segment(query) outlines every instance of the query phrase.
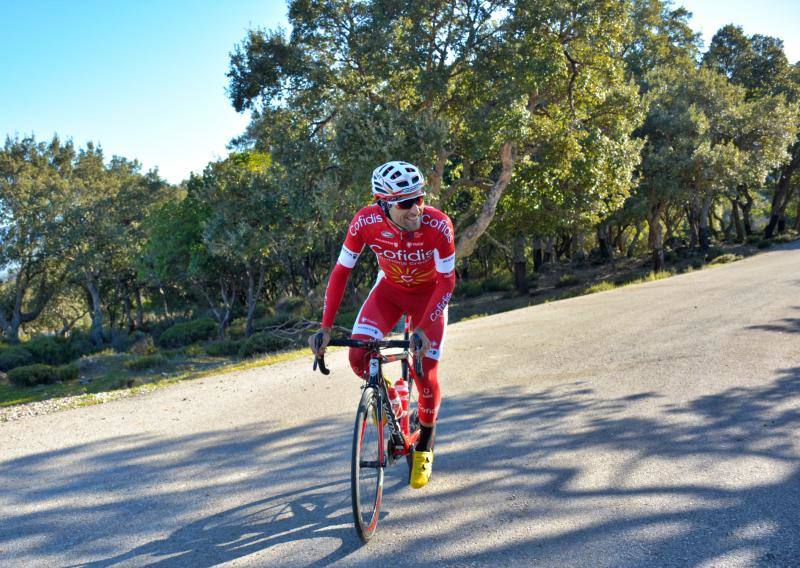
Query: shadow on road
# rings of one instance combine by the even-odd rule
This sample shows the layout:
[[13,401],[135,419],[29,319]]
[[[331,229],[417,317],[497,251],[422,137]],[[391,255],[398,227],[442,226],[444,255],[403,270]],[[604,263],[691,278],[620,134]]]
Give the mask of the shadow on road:
[[[437,565],[574,565],[613,566],[714,565],[737,553],[754,565],[793,566],[800,557],[800,474],[797,433],[800,428],[800,367],[785,370],[756,387],[728,389],[676,405],[666,405],[655,391],[609,399],[591,388],[591,379],[546,389],[508,389],[478,396],[447,396],[440,420],[436,475],[429,492],[405,493],[391,487],[383,508],[387,514],[382,531],[365,556],[351,526],[348,477],[349,416],[282,430],[265,424],[166,441],[139,437],[49,451],[0,464],[0,487],[16,487],[15,495],[4,497],[4,521],[0,530],[0,551],[21,538],[26,544],[22,555],[2,562],[23,565],[31,558],[86,558],[82,566],[209,566],[267,551],[278,552],[290,565],[381,564],[402,557],[407,564],[430,563],[432,552],[448,550],[446,559],[433,554]],[[412,501],[422,512],[410,526],[392,518]],[[152,531],[166,514],[181,528],[164,535]],[[379,540],[402,528],[407,538],[389,549]],[[58,505],[35,507],[35,512],[14,512],[14,505],[43,503],[52,498]],[[277,480],[301,475],[303,489],[289,488]],[[228,509],[216,503],[231,496],[241,504]],[[81,524],[80,540],[71,540],[73,522]],[[105,498],[82,502],[85,491]],[[523,528],[512,539],[505,536],[510,528]],[[198,520],[198,510],[213,511]]]
[[749,326],[747,329],[751,329],[785,333],[800,333],[800,318],[782,318],[779,323],[765,324]]

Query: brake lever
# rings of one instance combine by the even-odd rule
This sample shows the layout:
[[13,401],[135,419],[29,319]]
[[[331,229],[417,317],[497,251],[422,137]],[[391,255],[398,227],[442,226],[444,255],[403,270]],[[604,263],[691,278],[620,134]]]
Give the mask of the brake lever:
[[[315,356],[312,370],[316,371],[319,366],[320,372],[324,375],[329,375],[330,373],[325,364],[324,358],[324,354],[320,356]],[[322,340],[323,335],[322,332],[318,332],[315,336],[315,347],[317,351],[319,350]]]

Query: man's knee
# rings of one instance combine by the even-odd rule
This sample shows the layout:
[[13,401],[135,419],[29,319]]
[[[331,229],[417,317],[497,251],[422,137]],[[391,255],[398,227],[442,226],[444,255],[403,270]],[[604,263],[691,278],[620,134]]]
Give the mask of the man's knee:
[[361,348],[351,347],[349,350],[349,359],[351,367],[356,375],[362,378],[366,376],[368,365],[368,354],[367,350]]

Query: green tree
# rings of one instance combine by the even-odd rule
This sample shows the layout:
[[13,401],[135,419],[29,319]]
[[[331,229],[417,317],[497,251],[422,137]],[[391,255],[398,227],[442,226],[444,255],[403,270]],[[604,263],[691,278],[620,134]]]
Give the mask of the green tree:
[[[447,207],[458,226],[457,255],[467,257],[496,215],[497,204],[511,182],[518,160],[534,156],[540,144],[550,139],[552,123],[563,133],[573,124],[579,138],[599,128],[588,120],[591,114],[605,115],[608,138],[626,129],[617,127],[636,92],[624,81],[620,60],[622,40],[627,32],[626,6],[610,1],[574,4],[561,1],[488,3],[470,0],[447,3],[428,0],[390,4],[383,2],[292,2],[288,11],[292,32],[252,30],[231,57],[229,94],[236,110],[253,110],[253,121],[243,140],[268,150],[289,176],[286,186],[294,188],[304,203],[324,204],[334,198],[339,206],[363,203],[369,172],[381,161],[400,158],[416,162],[428,172],[431,200]],[[331,209],[319,209],[317,214],[324,219]]]
[[146,237],[142,223],[169,192],[168,187],[154,171],[142,176],[138,163],[115,156],[107,166],[101,149],[89,144],[86,149],[79,152],[74,165],[74,175],[71,186],[71,202],[65,218],[69,231],[67,236],[68,248],[66,255],[70,262],[72,277],[85,289],[92,322],[90,337],[97,346],[108,338],[104,323],[105,316],[121,301],[129,326],[131,322],[131,296],[138,293],[136,278],[138,259],[141,255]]
[[64,245],[64,216],[69,197],[70,182],[75,151],[71,142],[64,143],[56,136],[48,143],[37,143],[33,137],[7,139],[0,155],[0,324],[4,338],[18,342],[20,326],[37,318],[60,287],[67,271],[61,257]]
[[[746,36],[740,26],[728,25],[720,29],[712,39],[709,49],[703,57],[704,64],[725,74],[733,84],[745,87],[748,100],[756,100],[767,97],[782,96],[795,108],[800,104],[800,75],[797,70],[797,65],[790,66],[783,49],[783,42],[777,38],[761,35]],[[773,175],[770,218],[765,230],[765,237],[770,238],[776,229],[782,232],[785,228],[785,213],[794,191],[793,176],[800,167],[800,139],[795,139],[790,142],[790,157],[777,164],[778,171]],[[751,187],[743,184],[739,189],[739,194],[732,202],[733,209],[742,208],[747,225],[749,225],[749,209],[753,200],[749,193]]]
[[211,255],[218,257],[232,266],[241,267],[246,277],[246,337],[252,335],[256,303],[261,295],[269,264],[279,264],[283,258],[284,236],[283,222],[285,218],[286,197],[275,183],[271,174],[271,160],[269,155],[257,152],[233,153],[226,159],[208,166],[196,187],[197,195],[208,208],[208,213],[203,222],[203,239]]

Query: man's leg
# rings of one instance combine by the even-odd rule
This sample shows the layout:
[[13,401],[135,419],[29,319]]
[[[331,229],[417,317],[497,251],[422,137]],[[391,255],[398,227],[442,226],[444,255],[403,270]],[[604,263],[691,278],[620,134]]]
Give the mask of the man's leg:
[[[424,357],[422,366],[423,374],[417,380],[417,389],[419,394],[418,409],[420,424],[420,436],[415,449],[411,480],[412,487],[420,488],[427,484],[432,471],[433,453],[436,425],[441,399],[438,377],[438,363],[443,351],[447,319],[447,309],[429,330],[428,337],[431,342],[431,347]],[[412,323],[417,321],[423,315],[424,306],[420,309],[416,305],[417,309],[412,312]]]

